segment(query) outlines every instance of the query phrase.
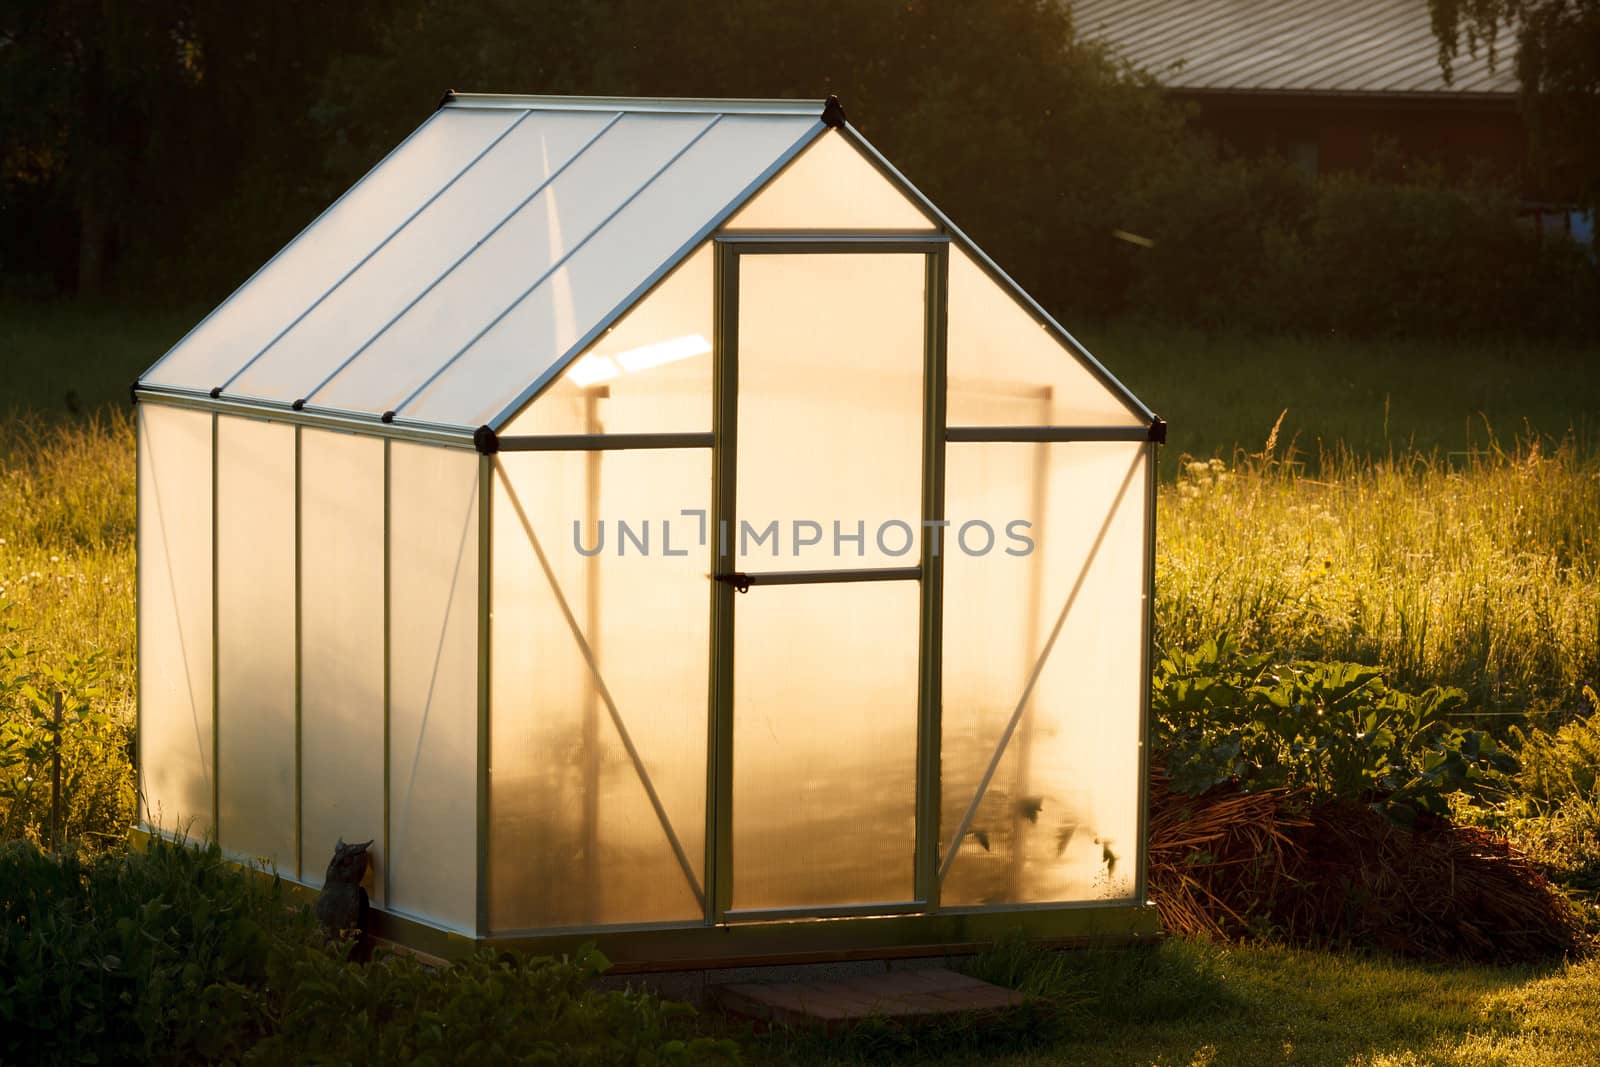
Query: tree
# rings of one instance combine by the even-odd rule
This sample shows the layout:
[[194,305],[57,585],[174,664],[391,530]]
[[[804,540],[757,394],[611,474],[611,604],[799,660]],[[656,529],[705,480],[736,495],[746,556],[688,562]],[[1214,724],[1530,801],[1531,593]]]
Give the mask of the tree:
[[1470,56],[1485,50],[1492,69],[1499,60],[1497,42],[1502,30],[1516,32],[1517,52],[1515,63],[1533,154],[1543,185],[1550,195],[1570,195],[1592,209],[1600,200],[1600,124],[1600,0],[1429,0],[1434,34],[1439,43],[1439,60],[1448,82],[1452,75],[1452,61],[1459,57],[1464,42]]
[[[55,276],[62,287],[90,297],[107,284],[119,247],[140,247],[141,285],[186,269],[218,275],[218,254],[259,257],[261,248],[280,242],[279,217],[302,217],[321,190],[301,190],[295,174],[307,170],[315,135],[309,115],[329,57],[369,37],[381,2],[331,4],[313,0],[242,4],[234,0],[11,0],[0,8],[0,98],[8,102],[0,119],[0,259],[9,273]],[[196,228],[214,229],[211,249],[195,254]],[[215,225],[218,214],[230,216],[231,230]]]

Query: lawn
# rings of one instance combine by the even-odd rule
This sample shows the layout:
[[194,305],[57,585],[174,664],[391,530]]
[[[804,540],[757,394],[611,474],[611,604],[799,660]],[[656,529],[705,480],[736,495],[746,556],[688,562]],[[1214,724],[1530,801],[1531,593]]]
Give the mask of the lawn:
[[[1600,680],[1600,473],[1594,417],[1600,405],[1596,351],[1544,351],[1522,343],[1416,344],[1205,336],[1178,330],[1123,324],[1085,330],[1084,339],[1174,426],[1159,503],[1158,640],[1182,647],[1223,632],[1273,655],[1345,658],[1386,665],[1407,685],[1457,684],[1470,694],[1470,713],[1502,723],[1569,719]],[[876,1062],[887,1054],[952,1063],[1600,1064],[1600,960],[1544,969],[1439,967],[1359,955],[1264,946],[1220,947],[1172,940],[1151,951],[1031,955],[1012,966],[996,956],[981,964],[1058,1004],[1056,1021],[1026,1034],[901,1036],[870,1032],[829,1044],[786,1035],[746,1036],[747,1059],[759,1063]],[[0,632],[26,670],[99,655],[96,703],[127,733],[133,708],[134,470],[126,384],[198,317],[190,313],[0,305],[0,495]],[[87,777],[85,787],[107,790],[103,805],[74,808],[80,832],[125,799],[113,783]]]
[[872,1063],[894,1052],[916,1062],[989,1064],[1001,1067],[1060,1065],[1369,1065],[1373,1067],[1431,1064],[1469,1065],[1578,1064],[1600,1063],[1600,960],[1543,969],[1430,966],[1371,956],[1260,946],[1226,947],[1171,940],[1152,950],[1090,951],[1051,957],[1030,953],[1013,972],[1023,988],[1046,995],[1063,1007],[1047,1039],[1033,1034],[942,1032],[918,1041],[871,1030],[841,1044],[792,1034],[773,1034],[753,1044],[751,1062],[779,1064]]
[[1281,413],[1280,443],[1292,443],[1313,462],[1324,448],[1375,456],[1412,451],[1458,459],[1497,440],[1504,446],[1532,433],[1556,439],[1571,435],[1588,451],[1600,443],[1600,346],[1570,347],[1516,339],[1470,339],[1459,341],[1354,340],[1340,337],[1245,337],[1119,321],[1106,326],[1087,324],[1076,336],[1170,425],[1164,469],[1170,476],[1182,455],[1229,457],[1235,445],[1259,451]]

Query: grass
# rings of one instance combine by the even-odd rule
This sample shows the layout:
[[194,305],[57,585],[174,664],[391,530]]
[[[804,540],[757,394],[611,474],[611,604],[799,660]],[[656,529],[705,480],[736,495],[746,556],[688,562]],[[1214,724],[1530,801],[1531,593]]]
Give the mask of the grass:
[[107,405],[126,406],[129,385],[204,315],[206,308],[181,309],[56,302],[0,302],[0,374],[7,385],[0,395],[0,417],[11,411],[28,411],[54,418],[90,412]]
[[1231,470],[1219,462],[1193,462],[1160,495],[1156,630],[1160,643],[1188,647],[1219,633],[1235,633],[1244,647],[1291,656],[1342,659],[1385,665],[1408,687],[1448,684],[1466,689],[1480,711],[1520,713],[1535,704],[1579,711],[1583,684],[1600,686],[1600,461],[1570,441],[1552,450],[1538,445],[1481,452],[1462,464],[1448,464],[1435,452],[1371,459],[1342,450],[1305,464],[1257,455]]
[[1014,980],[1057,1006],[1055,1024],[1023,1034],[968,1029],[899,1036],[877,1029],[830,1042],[784,1030],[754,1041],[748,1058],[753,1064],[865,1064],[896,1058],[906,1062],[1031,1067],[1050,1065],[1347,1065],[1394,1067],[1428,1064],[1497,1065],[1594,1063],[1600,1042],[1600,1018],[1592,1009],[1600,995],[1600,961],[1541,969],[1431,966],[1372,956],[1260,946],[1231,947],[1171,940],[1153,949],[1055,954],[1031,949],[1002,967]]
[[105,652],[110,711],[127,717],[132,715],[135,641],[135,560],[134,435],[131,417],[113,408],[77,423],[50,423],[33,416],[0,421],[0,619],[18,625],[35,661],[59,665],[97,650]]
[[1163,470],[1170,478],[1181,456],[1228,458],[1236,445],[1258,451],[1280,413],[1287,412],[1281,439],[1296,439],[1307,453],[1342,447],[1367,456],[1438,451],[1444,459],[1485,446],[1491,430],[1502,438],[1573,436],[1584,449],[1593,450],[1600,438],[1600,346],[1572,347],[1501,338],[1458,342],[1224,335],[1120,320],[1110,324],[1086,324],[1076,335],[1130,388],[1170,423]]

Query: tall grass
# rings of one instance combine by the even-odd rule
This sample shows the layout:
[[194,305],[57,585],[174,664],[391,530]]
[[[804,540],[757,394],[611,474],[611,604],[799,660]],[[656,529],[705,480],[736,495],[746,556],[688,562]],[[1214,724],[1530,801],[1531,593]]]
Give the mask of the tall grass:
[[1187,646],[1219,633],[1235,634],[1245,647],[1296,657],[1347,659],[1386,666],[1405,685],[1455,684],[1466,690],[1481,712],[1521,711],[1538,705],[1581,710],[1583,686],[1600,680],[1600,462],[1569,441],[1552,447],[1537,441],[1503,450],[1495,446],[1452,461],[1436,451],[1367,458],[1339,448],[1306,460],[1271,449],[1233,462],[1188,460],[1175,483],[1162,489],[1159,507],[1157,635],[1164,645]]
[[135,514],[134,432],[132,418],[118,410],[109,410],[75,423],[52,422],[26,415],[0,421],[0,618],[22,627],[22,639],[34,660],[57,665],[100,649],[106,658],[109,711],[131,715],[134,697],[135,599]]

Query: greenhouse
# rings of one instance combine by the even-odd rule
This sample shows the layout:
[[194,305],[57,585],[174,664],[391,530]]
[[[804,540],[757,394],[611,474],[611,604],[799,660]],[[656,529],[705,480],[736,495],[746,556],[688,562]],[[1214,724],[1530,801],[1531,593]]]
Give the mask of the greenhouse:
[[1144,936],[1156,928],[1143,886],[1155,452],[1166,428],[826,103],[448,95],[436,112],[138,379],[140,820],[145,832],[203,838],[314,890],[337,840],[374,840],[371,890],[377,932],[434,951],[480,942],[546,948],[593,939],[618,962],[645,964],[907,953],[981,944],[1016,926],[1041,939]]

